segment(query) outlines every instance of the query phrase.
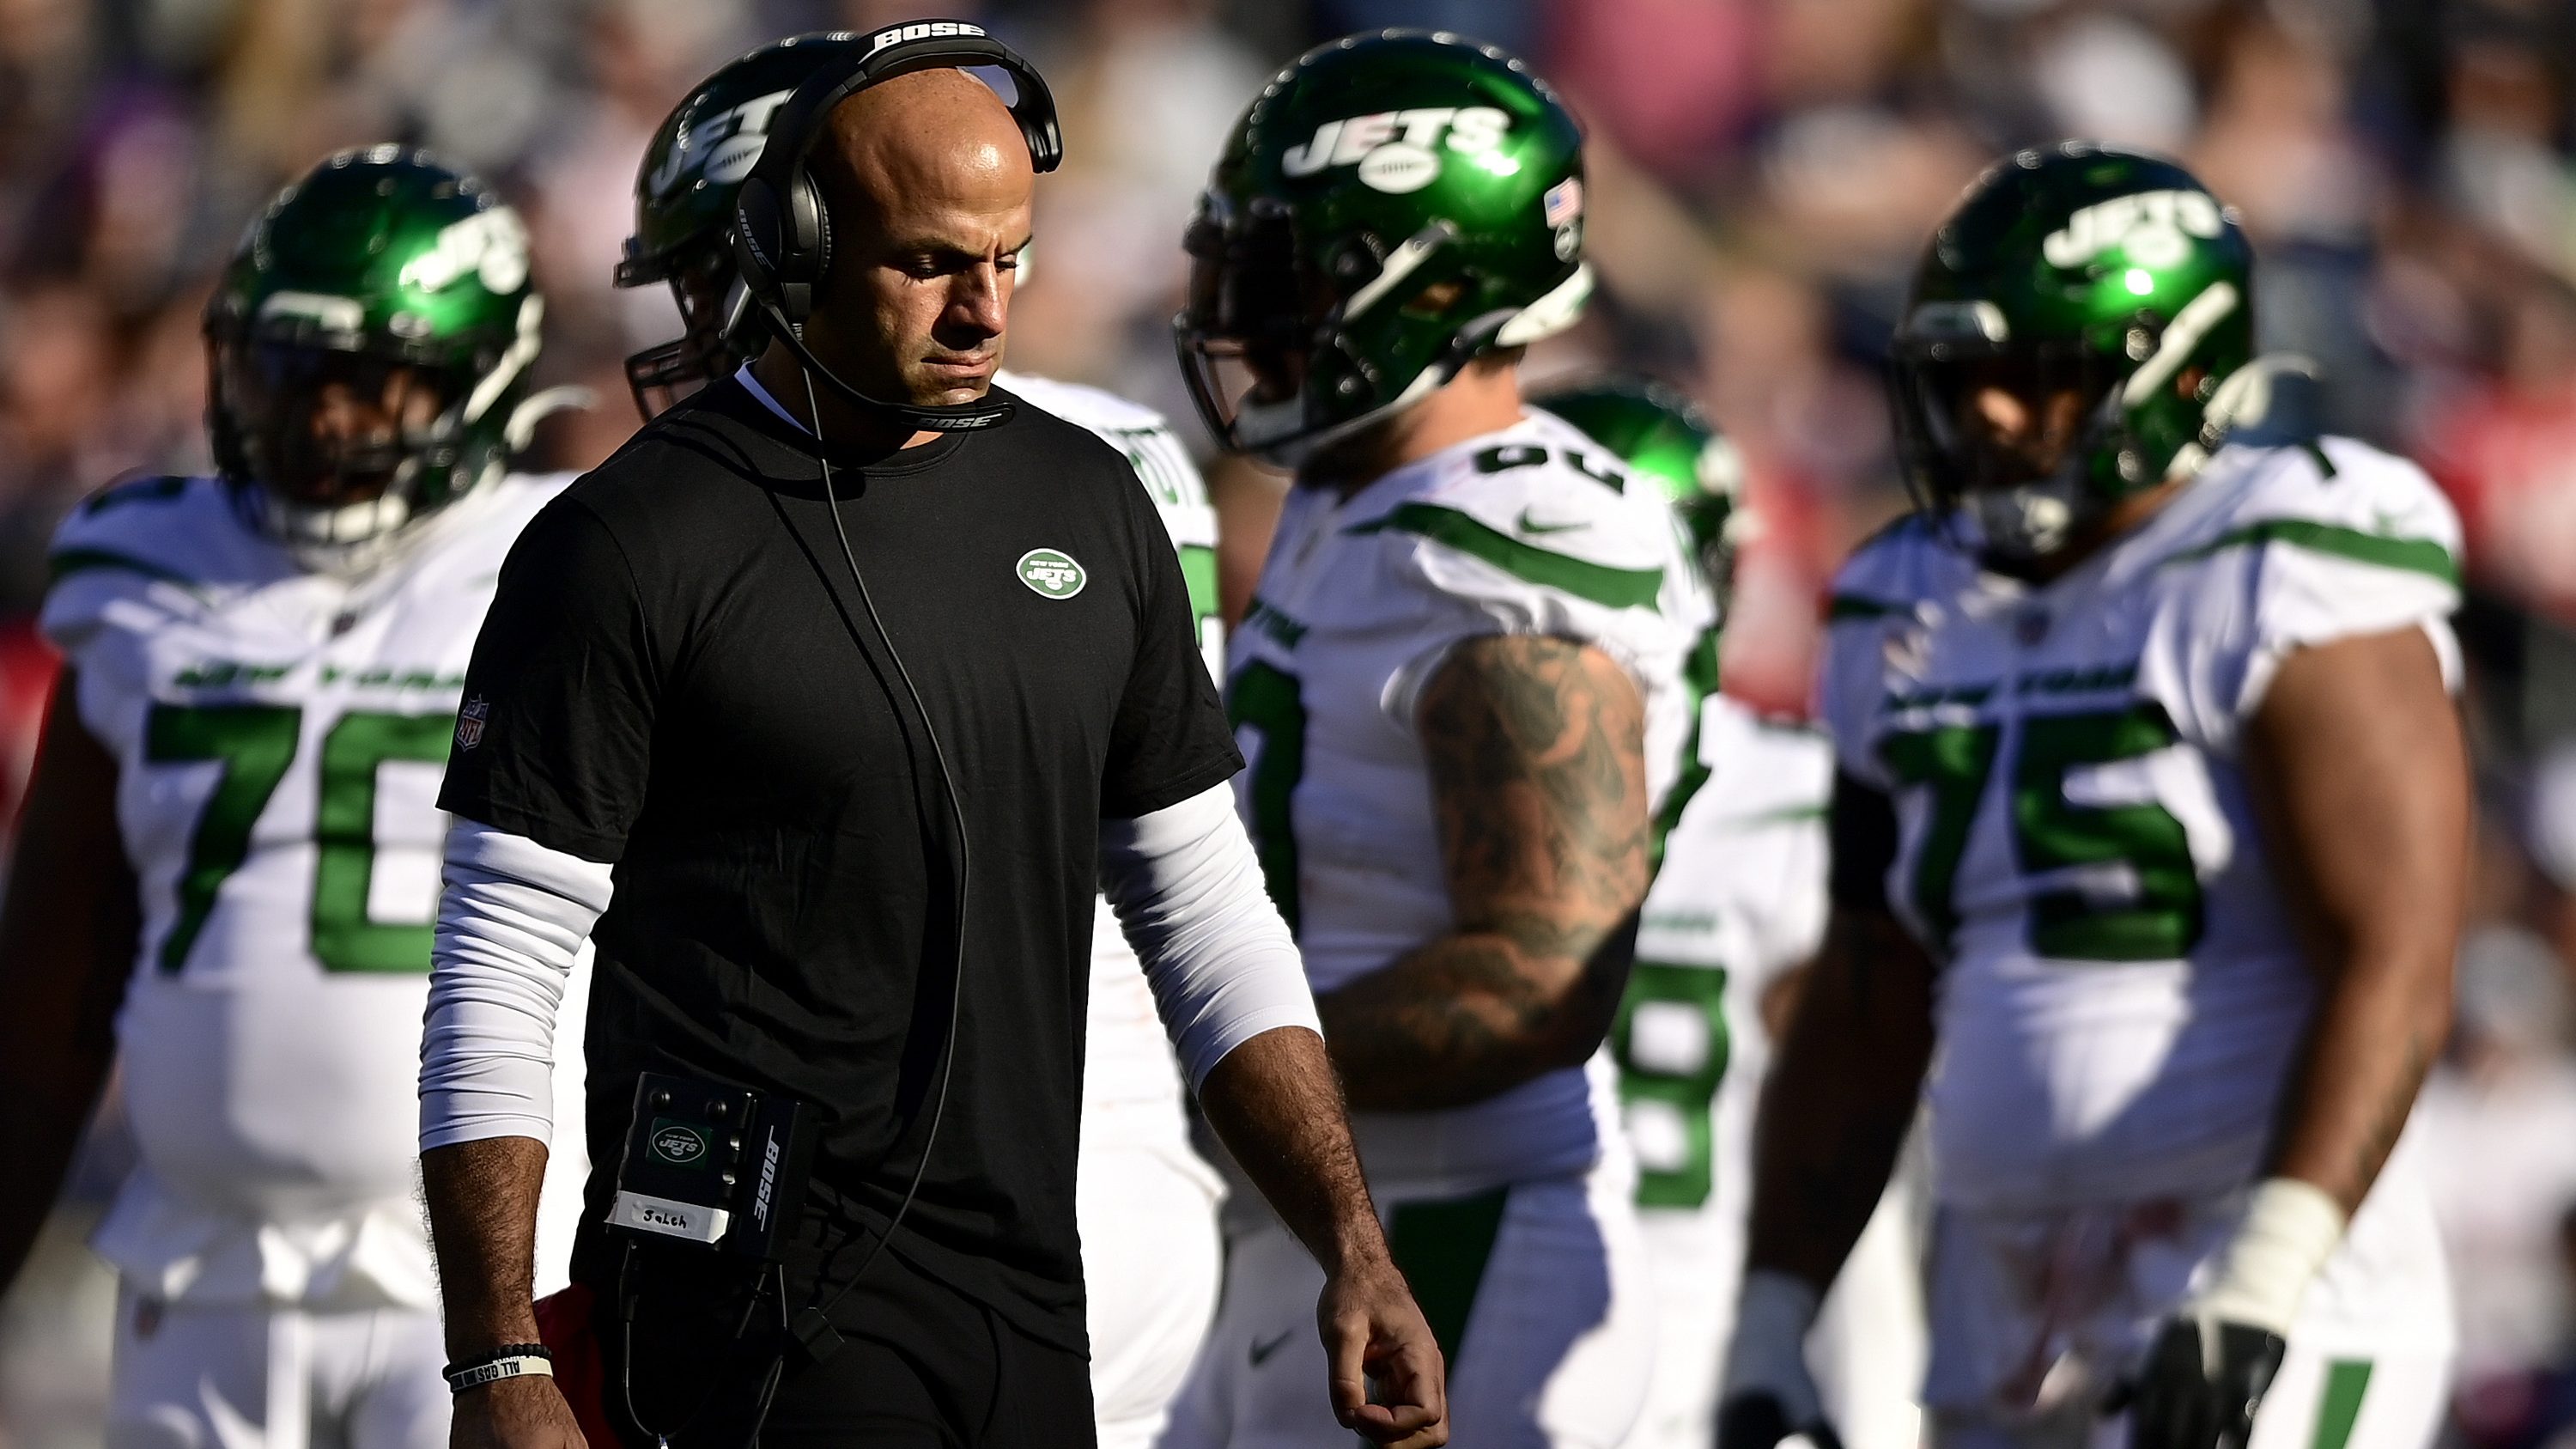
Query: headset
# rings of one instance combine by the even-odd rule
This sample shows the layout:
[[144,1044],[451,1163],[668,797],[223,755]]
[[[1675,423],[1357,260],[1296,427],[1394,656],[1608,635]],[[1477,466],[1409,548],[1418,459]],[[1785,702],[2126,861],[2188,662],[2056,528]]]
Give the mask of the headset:
[[989,66],[1010,74],[1017,92],[1009,107],[1039,174],[1061,165],[1064,144],[1049,86],[1028,61],[972,23],[929,20],[877,30],[857,58],[826,67],[802,83],[779,108],[762,153],[738,189],[734,225],[737,267],[748,297],[774,335],[796,355],[806,370],[853,404],[892,416],[920,431],[962,431],[987,427],[1007,418],[1012,404],[997,396],[955,406],[927,407],[872,397],[836,375],[805,347],[800,330],[812,313],[815,289],[829,269],[832,250],[830,217],[806,163],[833,108],[867,86],[926,69]]

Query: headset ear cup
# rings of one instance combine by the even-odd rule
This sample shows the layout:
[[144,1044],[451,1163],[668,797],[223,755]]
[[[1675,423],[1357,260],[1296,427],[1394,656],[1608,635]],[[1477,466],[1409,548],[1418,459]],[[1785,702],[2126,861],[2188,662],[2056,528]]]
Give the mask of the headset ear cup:
[[780,258],[782,307],[791,321],[802,323],[811,315],[813,288],[824,266],[829,243],[828,215],[807,170],[800,164],[790,174],[784,200],[785,245]]
[[795,178],[800,211],[811,216],[810,239],[803,252],[804,263],[803,280],[817,289],[829,270],[833,248],[832,222],[829,210],[822,202],[817,188],[806,171],[800,167]]
[[761,303],[775,305],[778,301],[779,282],[778,269],[782,251],[781,220],[774,190],[764,178],[755,176],[744,180],[737,196],[734,236],[737,272],[750,296]]

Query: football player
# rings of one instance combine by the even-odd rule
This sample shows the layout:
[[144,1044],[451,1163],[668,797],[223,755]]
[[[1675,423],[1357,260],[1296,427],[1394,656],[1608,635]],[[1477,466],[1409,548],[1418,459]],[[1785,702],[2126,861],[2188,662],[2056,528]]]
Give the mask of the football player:
[[[1678,810],[1698,705],[1686,668],[1715,614],[1660,489],[1572,427],[1520,404],[1519,351],[1573,321],[1587,296],[1580,133],[1568,111],[1518,59],[1444,34],[1387,31],[1326,44],[1279,73],[1237,124],[1186,235],[1194,280],[1176,335],[1201,413],[1222,442],[1297,472],[1248,617],[1232,637],[1227,697],[1249,764],[1236,786],[1271,888],[1300,942],[1391,1242],[1450,1364],[1450,1411],[1458,1444],[1615,1444],[1637,1419],[1652,1355],[1654,1312],[1605,1041],[1626,980],[1661,811]],[[1228,1241],[1227,1289],[1208,1345],[1175,1413],[1168,1446],[1344,1443],[1310,1390],[1319,1355],[1301,1326],[1321,1277],[1277,1220],[1259,1213]]]
[[[1181,1077],[1137,957],[1103,899],[1093,933],[1076,1212],[1084,1256],[1097,1435],[1103,1449],[1144,1449],[1152,1444],[1215,1308],[1221,1252],[1216,1222],[1222,1182],[1190,1146]],[[678,398],[742,366],[767,337],[743,326],[732,229],[736,189],[759,155],[772,114],[805,78],[865,38],[818,33],[772,43],[731,63],[702,82],[658,128],[637,179],[637,226],[615,278],[621,288],[668,281],[685,322],[683,336],[630,357],[627,372],[639,408],[649,418]],[[1089,429],[1126,454],[1177,546],[1211,672],[1221,668],[1222,626],[1217,616],[1216,517],[1196,467],[1161,415],[1102,390],[1004,371],[996,381],[1021,399]],[[1026,258],[1014,286],[1027,285]]]
[[[541,320],[522,219],[477,182],[419,153],[386,146],[334,155],[278,197],[248,231],[205,314],[214,476],[147,478],[92,496],[60,527],[41,627],[67,660],[50,709],[0,927],[0,1086],[16,1106],[20,1145],[0,1183],[0,1285],[15,1275],[60,1184],[72,1145],[116,1053],[140,1158],[94,1240],[121,1278],[106,1442],[124,1449],[331,1442],[362,1449],[442,1449],[450,1419],[431,1258],[414,1189],[417,1059],[445,819],[432,803],[457,718],[459,684],[504,552],[562,480],[506,472],[550,398],[529,387]],[[548,1201],[578,1202],[580,1152],[566,1153]]]
[[[1707,1449],[1719,1370],[1743,1258],[1754,1107],[1771,1052],[1771,1024],[1820,941],[1826,912],[1825,810],[1832,774],[1831,744],[1815,730],[1764,718],[1719,692],[1715,634],[1690,656],[1685,677],[1700,698],[1698,758],[1684,767],[1701,778],[1685,809],[1668,809],[1663,862],[1644,906],[1637,956],[1611,1037],[1629,1141],[1639,1164],[1637,1196],[1657,1307],[1656,1355],[1647,1404],[1630,1449]],[[1689,400],[1658,384],[1615,380],[1542,391],[1532,403],[1592,437],[1670,499],[1722,609],[1739,542],[1754,521],[1742,504],[1742,458]],[[1845,1271],[1815,1337],[1831,1358],[1825,1397],[1845,1431],[1887,1422],[1893,1442],[1909,1448],[1920,1333],[1905,1194],[1895,1194],[1866,1237],[1866,1268]]]
[[2467,849],[2467,767],[2455,704],[2458,523],[2416,467],[2345,438],[2300,435],[2266,414],[2277,363],[2253,357],[2253,259],[2234,214],[2178,166],[2074,143],[2015,156],[1987,172],[1933,237],[1895,339],[1896,410],[1919,509],[1860,548],[1837,581],[1820,700],[1837,748],[1827,940],[1763,1099],[1749,1261],[1719,1427],[1723,1449],[1765,1449],[1787,1432],[1825,1433],[1797,1341],[1865,1217],[1923,1093],[1939,1204],[1931,1254],[1928,1407],[1942,1445],[2125,1443],[2133,1449],[2420,1449],[2436,1432],[2453,1341],[2441,1251],[2401,1130],[2425,1069],[2444,1042]]

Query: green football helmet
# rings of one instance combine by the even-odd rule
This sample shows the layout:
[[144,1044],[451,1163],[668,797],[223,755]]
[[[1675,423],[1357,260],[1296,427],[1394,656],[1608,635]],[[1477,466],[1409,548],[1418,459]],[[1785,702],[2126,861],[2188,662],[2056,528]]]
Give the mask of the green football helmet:
[[656,129],[636,178],[636,223],[613,279],[620,289],[668,282],[683,320],[683,336],[630,355],[625,368],[638,409],[648,420],[694,390],[739,368],[761,345],[735,266],[732,232],[737,191],[765,147],[770,121],[798,85],[822,67],[856,54],[868,37],[847,31],[799,35],[768,44],[725,65],[694,88]]
[[2253,372],[2252,253],[2235,215],[2184,169],[2170,162],[2084,143],[2020,153],[1987,171],[1935,234],[1914,279],[1893,347],[1894,408],[1908,479],[1920,504],[1949,520],[1966,513],[1987,561],[2009,568],[2046,557],[2080,536],[2121,498],[2196,471],[2221,441]]
[[530,281],[529,235],[520,217],[471,178],[418,152],[389,145],[335,154],[278,196],[245,235],[204,314],[210,369],[208,421],[216,464],[252,524],[288,547],[307,568],[361,567],[402,530],[498,474],[535,419],[525,405],[543,309]]
[[1446,33],[1391,31],[1345,38],[1311,51],[1273,78],[1235,126],[1184,238],[1194,266],[1187,306],[1174,321],[1177,349],[1199,411],[1222,443],[1286,465],[1421,400],[1480,354],[1532,342],[1572,323],[1590,292],[1592,275],[1582,258],[1583,176],[1580,128],[1552,91],[1515,57]]
[[1735,555],[1750,518],[1740,507],[1744,468],[1739,450],[1710,424],[1697,405],[1671,388],[1652,381],[1612,379],[1539,391],[1530,403],[1557,416],[1617,455],[1633,472],[1652,481],[1670,499],[1721,607],[1731,584]]

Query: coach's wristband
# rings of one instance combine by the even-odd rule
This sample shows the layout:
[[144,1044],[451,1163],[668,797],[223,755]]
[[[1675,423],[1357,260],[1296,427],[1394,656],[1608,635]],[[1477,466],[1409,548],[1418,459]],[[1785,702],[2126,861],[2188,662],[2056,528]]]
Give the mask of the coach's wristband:
[[442,1372],[453,1393],[459,1393],[504,1379],[532,1375],[553,1376],[552,1353],[541,1344],[511,1344],[500,1346],[474,1358],[448,1365]]

